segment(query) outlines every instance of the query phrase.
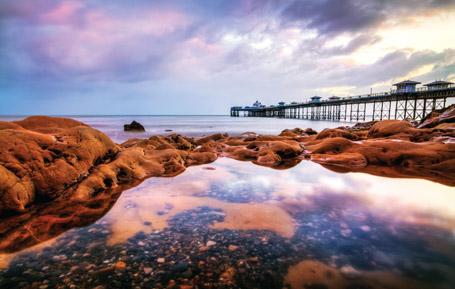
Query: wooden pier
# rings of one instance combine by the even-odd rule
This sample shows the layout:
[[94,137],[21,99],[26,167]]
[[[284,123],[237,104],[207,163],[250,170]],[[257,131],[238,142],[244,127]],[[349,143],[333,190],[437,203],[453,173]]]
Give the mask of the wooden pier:
[[[245,116],[246,117],[267,117],[338,121],[353,122],[374,120],[397,119],[420,120],[433,110],[444,108],[448,104],[447,100],[451,98],[455,98],[455,85],[452,83],[439,81],[434,83],[444,83],[444,85],[435,85],[427,84],[426,87],[415,88],[416,84],[412,84],[414,88],[409,89],[398,86],[402,83],[396,84],[397,89],[388,92],[346,97],[331,97],[325,100],[320,100],[320,97],[314,97],[309,101],[299,103],[295,102],[288,104],[282,102],[277,105],[265,106],[257,102],[251,107],[243,107],[239,106],[231,107],[230,114],[233,117]],[[413,81],[405,81],[404,83]]]

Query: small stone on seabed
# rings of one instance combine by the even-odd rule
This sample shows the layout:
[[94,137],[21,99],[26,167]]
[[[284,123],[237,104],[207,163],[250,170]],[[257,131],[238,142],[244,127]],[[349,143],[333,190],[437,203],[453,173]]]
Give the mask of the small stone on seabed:
[[340,269],[341,274],[347,278],[351,278],[352,279],[357,278],[360,276],[360,272],[351,266],[349,265],[344,265],[346,266],[342,266]]
[[145,274],[150,274],[152,272],[152,268],[148,267],[144,267],[143,270]]
[[125,270],[126,268],[126,263],[122,261],[118,261],[115,265],[115,269],[118,270]]
[[165,258],[158,258],[157,261],[159,263],[164,263],[165,262]]
[[64,255],[57,255],[55,256],[54,256],[51,258],[55,261],[62,261],[67,260],[67,257]]
[[228,248],[228,250],[232,252],[232,251],[236,251],[238,248],[238,246],[233,245],[229,245]]
[[209,240],[206,244],[207,248],[208,247],[216,245],[216,242],[211,240]]

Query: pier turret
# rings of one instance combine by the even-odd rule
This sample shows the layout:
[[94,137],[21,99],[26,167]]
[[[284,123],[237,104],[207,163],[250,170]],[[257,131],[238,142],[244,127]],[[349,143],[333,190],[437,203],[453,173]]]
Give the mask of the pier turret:
[[321,97],[319,96],[313,96],[312,98],[311,96],[311,101],[312,103],[319,102],[320,102]]
[[449,86],[453,84],[453,82],[443,81],[433,81],[433,82],[425,84],[423,85],[425,86],[429,89],[427,90],[432,90],[445,89],[449,88]]
[[420,82],[409,80],[405,80],[394,84],[392,85],[397,87],[396,93],[397,92],[401,93],[406,92],[415,92],[416,90],[416,85],[422,83]]

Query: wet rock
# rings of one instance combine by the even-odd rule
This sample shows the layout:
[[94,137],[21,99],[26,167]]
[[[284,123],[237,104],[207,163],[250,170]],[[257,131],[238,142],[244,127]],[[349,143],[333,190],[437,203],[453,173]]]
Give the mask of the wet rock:
[[156,261],[159,263],[165,263],[165,258],[160,257],[159,259],[158,257]]
[[144,126],[138,122],[137,122],[133,120],[130,124],[125,124],[124,127],[124,131],[131,132],[144,132],[145,130]]
[[234,245],[229,245],[228,248],[229,251],[232,252],[237,250],[238,248],[238,246]]
[[153,270],[152,268],[148,267],[144,267],[144,269],[143,270],[146,275],[150,274]]
[[361,273],[357,270],[351,266],[349,265],[345,265],[340,268],[340,273],[345,277],[351,279],[355,279],[360,277],[361,275]]
[[432,112],[424,118],[418,126],[418,128],[429,128],[438,127],[442,124],[450,124],[444,127],[449,128],[455,128],[455,104],[453,104],[448,107],[444,109],[438,110],[436,110]]
[[55,261],[63,261],[67,260],[67,256],[65,255],[55,255],[57,256],[53,256],[52,259]]
[[118,150],[117,146],[104,134],[81,123],[70,119],[45,117],[29,117],[21,121],[14,122],[16,129],[0,129],[0,214],[6,211],[13,211],[20,212],[33,203],[37,197],[47,200],[54,199],[64,194],[67,188],[78,181],[84,176],[99,162],[110,159]]
[[171,271],[173,272],[180,273],[185,272],[188,268],[188,264],[184,262],[180,262],[171,267]]
[[115,265],[115,269],[121,271],[125,270],[126,268],[126,263],[122,261],[118,261]]

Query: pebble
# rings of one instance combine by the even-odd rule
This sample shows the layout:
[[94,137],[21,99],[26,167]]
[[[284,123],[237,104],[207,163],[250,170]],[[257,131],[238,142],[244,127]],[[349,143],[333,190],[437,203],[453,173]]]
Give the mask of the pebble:
[[143,269],[144,273],[148,275],[149,274],[152,272],[152,268],[148,267],[144,267]]
[[235,274],[235,269],[233,267],[229,267],[226,271],[222,273],[220,277],[221,277],[222,281],[226,282],[227,283],[231,283],[233,281]]
[[52,259],[55,261],[63,261],[67,260],[67,256],[63,255],[55,255],[57,256],[53,256]]
[[206,244],[207,248],[208,247],[216,245],[216,242],[211,240],[209,240]]
[[208,250],[209,248],[206,246],[201,246],[200,248],[199,246],[199,251],[202,252],[204,252]]
[[126,269],[126,263],[122,261],[118,261],[115,265],[115,269],[117,270],[121,270],[122,271]]
[[165,263],[165,258],[161,258],[163,257],[157,259],[158,264],[159,263]]
[[228,248],[228,250],[232,252],[237,250],[238,248],[238,246],[234,245],[229,245]]
[[345,265],[340,268],[340,271],[341,273],[344,277],[352,279],[359,278],[361,274],[360,272],[351,266],[349,265]]

